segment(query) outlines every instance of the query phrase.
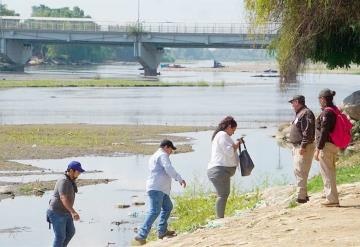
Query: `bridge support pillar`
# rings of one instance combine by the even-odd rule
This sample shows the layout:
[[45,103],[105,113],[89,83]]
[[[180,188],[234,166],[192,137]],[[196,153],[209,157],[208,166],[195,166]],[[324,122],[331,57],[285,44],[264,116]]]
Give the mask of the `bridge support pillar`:
[[24,69],[24,65],[29,61],[32,55],[32,48],[31,44],[25,43],[23,41],[17,40],[0,39],[0,53],[10,59],[16,66],[16,70],[22,70]]
[[158,75],[157,71],[158,65],[159,67],[161,57],[164,52],[164,49],[160,47],[160,48],[150,44],[145,44],[140,42],[136,42],[134,45],[134,55],[142,66],[143,66],[144,70],[144,75],[147,76],[156,76]]

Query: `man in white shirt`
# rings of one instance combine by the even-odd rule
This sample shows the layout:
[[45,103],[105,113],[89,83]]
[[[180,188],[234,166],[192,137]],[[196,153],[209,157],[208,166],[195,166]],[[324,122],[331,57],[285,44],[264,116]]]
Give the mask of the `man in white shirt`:
[[167,221],[173,208],[173,205],[169,196],[171,188],[171,180],[172,178],[180,183],[181,186],[186,187],[186,183],[173,167],[169,158],[171,154],[176,148],[170,140],[165,139],[160,143],[160,147],[151,157],[149,161],[149,167],[150,173],[146,185],[146,190],[149,196],[150,202],[150,208],[145,222],[134,239],[134,243],[142,245],[146,243],[146,239],[151,229],[152,225],[160,214],[160,220],[158,226],[158,238],[161,239],[167,236],[176,236],[175,232],[167,230]]

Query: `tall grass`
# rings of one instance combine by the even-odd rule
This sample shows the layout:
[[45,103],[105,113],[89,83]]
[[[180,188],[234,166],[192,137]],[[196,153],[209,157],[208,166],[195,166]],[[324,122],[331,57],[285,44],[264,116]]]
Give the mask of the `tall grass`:
[[[204,225],[209,221],[215,219],[215,207],[216,195],[205,189],[200,184],[185,191],[183,195],[175,197],[173,216],[177,219],[170,223],[172,228],[179,232],[193,231]],[[260,200],[260,195],[259,191],[253,192],[254,193],[243,194],[237,189],[235,185],[232,185],[231,193],[228,199],[226,207],[225,215],[230,216],[234,215],[238,211],[255,207],[255,206]]]

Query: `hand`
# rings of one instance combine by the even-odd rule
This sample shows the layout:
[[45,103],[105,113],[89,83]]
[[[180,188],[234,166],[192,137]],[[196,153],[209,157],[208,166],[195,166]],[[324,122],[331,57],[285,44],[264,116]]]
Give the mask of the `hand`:
[[240,138],[236,140],[240,143],[239,144],[245,143],[244,139],[243,138],[243,137]]
[[71,213],[73,220],[77,221],[81,219],[80,218],[79,214],[75,211],[72,213]]
[[319,161],[319,149],[316,149],[314,155],[314,159],[317,161]]
[[183,180],[179,182],[182,187],[185,188],[186,188],[186,182],[187,181]]
[[240,144],[239,140],[238,142],[234,143],[233,146],[234,151],[236,151],[238,148],[239,150]]
[[305,148],[300,148],[299,153],[299,154],[303,156],[305,154],[306,150]]

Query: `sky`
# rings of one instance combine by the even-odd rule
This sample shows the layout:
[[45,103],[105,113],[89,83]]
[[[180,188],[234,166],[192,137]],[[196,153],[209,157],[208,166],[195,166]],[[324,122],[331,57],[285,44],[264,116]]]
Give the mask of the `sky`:
[[[244,22],[245,18],[244,13],[243,0],[139,0],[140,4],[140,20],[150,22],[181,22],[194,23],[198,22],[207,23],[225,23]],[[77,6],[84,10],[86,14],[91,15],[95,20],[102,21],[125,22],[137,20],[138,4],[138,0],[0,0],[2,3],[7,5],[9,9],[13,9],[23,17],[29,17],[31,13],[31,6],[43,4],[52,8],[69,7]]]

